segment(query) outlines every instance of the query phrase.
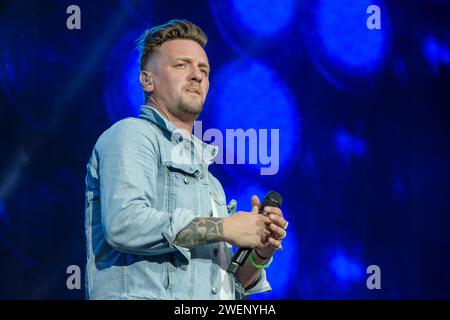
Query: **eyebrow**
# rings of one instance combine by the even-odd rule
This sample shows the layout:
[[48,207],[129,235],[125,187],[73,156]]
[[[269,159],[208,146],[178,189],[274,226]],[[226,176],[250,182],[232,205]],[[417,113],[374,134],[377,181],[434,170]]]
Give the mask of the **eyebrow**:
[[[176,60],[178,60],[189,63],[193,63],[193,59],[192,59],[188,57],[177,57]],[[207,64],[203,62],[200,62],[198,65],[205,68],[209,71],[210,70],[210,66]]]

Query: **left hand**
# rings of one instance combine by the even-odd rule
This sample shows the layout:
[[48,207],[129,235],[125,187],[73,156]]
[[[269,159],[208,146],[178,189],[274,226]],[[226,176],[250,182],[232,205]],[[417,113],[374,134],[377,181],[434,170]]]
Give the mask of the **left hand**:
[[[288,222],[284,218],[281,209],[279,208],[267,206],[264,209],[265,214],[270,218],[271,222],[269,227],[272,232],[265,243],[261,246],[254,248],[260,256],[270,258],[278,250],[282,250],[282,239],[284,239],[286,235],[286,229]],[[259,198],[256,196],[252,196],[252,211],[257,213],[261,204]]]

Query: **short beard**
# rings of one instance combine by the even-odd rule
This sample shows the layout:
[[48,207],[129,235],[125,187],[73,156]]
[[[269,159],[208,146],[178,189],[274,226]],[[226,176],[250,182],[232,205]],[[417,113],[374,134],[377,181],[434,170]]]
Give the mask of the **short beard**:
[[196,116],[200,115],[203,109],[203,102],[199,107],[197,106],[192,106],[192,104],[184,103],[186,102],[182,100],[181,98],[177,108],[180,112],[185,113]]

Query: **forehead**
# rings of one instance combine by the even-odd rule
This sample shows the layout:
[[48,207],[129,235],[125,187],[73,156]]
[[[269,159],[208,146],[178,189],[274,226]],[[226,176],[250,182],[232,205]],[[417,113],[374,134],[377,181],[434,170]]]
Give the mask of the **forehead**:
[[204,63],[208,64],[208,58],[206,53],[204,49],[196,42],[192,40],[182,39],[178,39],[174,40],[171,40],[163,43],[157,51],[159,52],[161,58],[170,60],[174,60],[180,57],[186,57],[194,60],[200,63]]

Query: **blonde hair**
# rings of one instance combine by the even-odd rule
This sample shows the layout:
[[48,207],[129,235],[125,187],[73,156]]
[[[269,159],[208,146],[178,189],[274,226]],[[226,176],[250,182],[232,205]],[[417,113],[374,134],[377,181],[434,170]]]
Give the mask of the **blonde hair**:
[[206,35],[198,26],[187,20],[182,20],[174,19],[162,25],[153,27],[153,28],[145,30],[141,36],[137,40],[137,48],[139,51],[139,62],[140,70],[144,69],[151,56],[155,49],[167,41],[177,39],[187,39],[195,41],[202,47],[204,48],[208,40]]

